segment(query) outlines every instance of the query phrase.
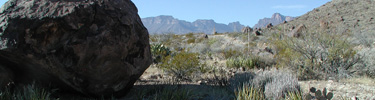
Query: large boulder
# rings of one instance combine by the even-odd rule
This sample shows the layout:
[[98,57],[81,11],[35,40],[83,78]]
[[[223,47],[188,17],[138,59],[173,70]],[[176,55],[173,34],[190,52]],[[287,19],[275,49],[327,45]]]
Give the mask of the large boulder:
[[152,62],[149,43],[149,35],[147,29],[143,26],[136,7],[130,0],[9,0],[0,10],[0,66],[4,67],[1,71],[9,70],[13,72],[5,73],[4,76],[13,74],[14,84],[28,84],[34,82],[42,84],[49,84],[66,89],[71,89],[90,96],[110,96],[108,95],[123,96],[132,87],[135,82],[148,67]]

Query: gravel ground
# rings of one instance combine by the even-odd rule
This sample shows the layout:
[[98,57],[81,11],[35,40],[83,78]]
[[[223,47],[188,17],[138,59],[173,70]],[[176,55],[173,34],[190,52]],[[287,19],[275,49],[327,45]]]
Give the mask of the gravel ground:
[[349,98],[357,97],[360,100],[375,100],[375,84],[373,84],[374,81],[371,82],[373,83],[367,83],[349,82],[336,82],[331,80],[325,81],[317,81],[313,80],[315,81],[300,81],[299,83],[301,86],[304,93],[307,93],[308,92],[310,87],[314,87],[320,90],[321,90],[326,87],[328,91],[332,92],[334,95],[334,100],[342,100],[342,97]]

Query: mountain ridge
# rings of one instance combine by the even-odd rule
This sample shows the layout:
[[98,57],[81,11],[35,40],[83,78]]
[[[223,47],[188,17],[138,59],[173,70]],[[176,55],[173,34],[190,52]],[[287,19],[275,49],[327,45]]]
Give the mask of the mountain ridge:
[[203,33],[210,34],[214,33],[214,29],[217,32],[221,33],[228,32],[240,32],[243,27],[246,27],[239,22],[234,22],[227,24],[218,23],[211,19],[199,19],[193,22],[189,22],[184,20],[180,20],[172,16],[166,15],[161,15],[159,16],[142,18],[142,21],[145,26],[148,30],[150,34],[155,34],[172,33],[179,34],[192,33],[190,32],[197,33]]

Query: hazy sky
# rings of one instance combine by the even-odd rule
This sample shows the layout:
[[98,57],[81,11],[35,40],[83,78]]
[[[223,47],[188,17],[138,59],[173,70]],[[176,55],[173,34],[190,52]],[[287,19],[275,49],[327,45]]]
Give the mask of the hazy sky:
[[[212,19],[219,23],[229,24],[227,23],[238,21],[242,24],[252,26],[257,23],[259,19],[266,17],[271,17],[273,13],[279,12],[284,15],[293,16],[299,16],[304,14],[332,0],[132,0],[137,6],[139,11],[139,15],[143,18],[148,17],[153,17],[161,15],[171,15],[178,19],[192,22],[198,19]],[[2,5],[8,0],[0,0],[0,4]]]

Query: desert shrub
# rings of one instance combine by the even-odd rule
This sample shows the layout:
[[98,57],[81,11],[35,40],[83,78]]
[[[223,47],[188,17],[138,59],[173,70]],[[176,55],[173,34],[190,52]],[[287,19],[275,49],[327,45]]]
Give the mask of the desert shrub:
[[[206,39],[204,36],[206,34],[202,33],[187,33],[189,34],[185,34],[185,36],[187,40],[186,42],[190,44],[193,43],[200,43]],[[194,35],[197,34],[197,36]]]
[[234,33],[229,33],[228,36],[233,38],[242,37],[246,37],[248,35],[243,33],[237,32],[232,32]]
[[194,38],[194,33],[189,33],[185,35],[187,38]]
[[214,78],[210,81],[214,84],[213,85],[224,87],[226,87],[230,84],[229,81],[229,77],[230,77],[227,72],[223,69],[219,68],[220,69],[215,69],[213,70]]
[[187,43],[191,44],[189,43],[195,43],[195,38],[190,38],[187,40]]
[[168,73],[176,77],[174,78],[181,79],[188,79],[195,73],[199,72],[199,71],[203,64],[201,64],[198,58],[198,54],[196,53],[191,53],[184,51],[180,51],[182,52],[177,53],[173,56],[167,56],[160,65],[160,67]]
[[239,56],[240,57],[232,58],[227,59],[226,63],[227,67],[232,68],[241,68],[241,67],[249,69],[258,68],[264,69],[273,65],[274,65],[274,62],[270,60],[268,61],[260,57],[254,56],[245,57]]
[[157,63],[162,61],[162,59],[170,55],[171,53],[170,49],[162,44],[152,44],[151,47],[151,51],[154,62],[155,62]]
[[[302,38],[285,37],[280,39],[276,39],[273,43],[277,49],[276,57],[280,63],[279,65],[291,67],[294,69],[298,69],[298,75],[300,79],[322,78],[333,77],[345,77],[350,74],[349,69],[353,68],[357,64],[361,62],[361,58],[354,49],[354,45],[349,42],[344,35],[327,34],[319,33],[306,33]],[[326,76],[324,77],[316,77],[318,76]]]
[[228,49],[230,50],[223,50],[222,53],[224,55],[225,59],[233,58],[238,57],[242,55],[242,53],[238,51],[233,49]]
[[207,43],[208,45],[212,45],[220,40],[216,39],[217,38],[209,38],[208,42]]
[[163,44],[167,46],[171,46],[174,43],[181,42],[182,40],[182,39],[180,35],[178,35],[171,33],[168,33],[164,34],[160,34],[150,35],[150,41],[154,43],[161,44]]
[[197,44],[193,44],[185,47],[186,48],[188,48],[190,52],[192,52],[202,54],[206,54],[211,51],[209,46],[207,44],[199,43],[195,43]]
[[361,55],[365,55],[363,56],[363,60],[366,66],[361,68],[359,72],[356,74],[359,74],[363,76],[367,76],[373,78],[375,78],[375,61],[374,63],[375,59],[375,48],[365,48],[359,52]]
[[205,41],[207,39],[203,37],[199,37],[194,41],[197,43],[201,43]]
[[252,86],[253,84],[255,88],[259,88],[263,90],[261,91],[264,91],[264,94],[267,99],[280,99],[285,98],[286,95],[290,92],[294,92],[296,93],[300,91],[300,86],[299,86],[297,77],[291,73],[291,71],[284,70],[280,70],[272,69],[272,70],[260,72],[256,74],[255,78],[252,81]]
[[[264,99],[271,99],[276,100],[283,99],[287,98],[288,94],[291,93],[300,93],[300,86],[299,86],[297,77],[289,71],[287,70],[279,70],[274,69],[266,71],[262,71],[255,73],[248,73],[250,72],[244,73],[239,73],[237,74],[232,78],[230,80],[231,87],[229,88],[235,90],[235,92],[242,91],[248,91],[243,89],[244,86],[251,89],[248,90],[255,89],[257,92],[261,91],[261,93],[257,93],[258,95],[256,96],[259,96],[259,94],[263,95]],[[236,93],[237,98],[238,94]]]

